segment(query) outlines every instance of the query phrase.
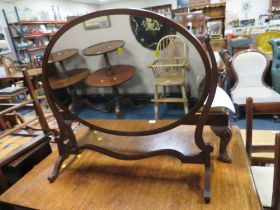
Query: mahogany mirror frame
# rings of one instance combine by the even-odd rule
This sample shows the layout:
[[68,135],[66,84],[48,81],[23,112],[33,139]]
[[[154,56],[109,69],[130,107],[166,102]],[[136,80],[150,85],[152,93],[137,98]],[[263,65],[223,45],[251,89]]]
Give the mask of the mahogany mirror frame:
[[[202,107],[204,102],[206,101],[204,108],[206,111],[208,106],[210,107],[212,102],[210,99],[214,97],[216,85],[215,81],[216,81],[215,75],[213,74],[214,70],[211,70],[211,65],[208,58],[206,53],[198,39],[189,32],[182,26],[174,21],[165,17],[152,12],[138,9],[109,9],[111,10],[106,10],[94,12],[77,18],[71,21],[62,27],[53,37],[50,41],[45,51],[44,55],[43,66],[42,64],[43,71],[42,75],[43,87],[45,91],[47,99],[51,108],[56,116],[57,110],[56,103],[61,108],[68,117],[74,120],[78,121],[92,129],[98,130],[103,132],[116,135],[129,136],[139,136],[150,135],[163,132],[178,126],[184,122],[192,122],[195,114]],[[50,86],[48,80],[48,59],[54,46],[58,39],[62,37],[65,32],[77,25],[89,19],[90,19],[102,16],[107,16],[110,15],[127,15],[142,16],[157,20],[164,24],[174,28],[176,32],[180,33],[191,42],[198,52],[203,62],[205,70],[205,84],[202,96],[192,109],[185,115],[181,118],[172,123],[162,127],[151,130],[145,131],[130,131],[128,132],[112,130],[95,125],[88,122],[80,118],[72,113],[60,102],[56,98],[53,94]],[[207,98],[208,94],[210,96]]]
[[[143,159],[159,155],[167,155],[176,157],[183,163],[194,163],[204,165],[205,170],[204,197],[205,202],[210,202],[210,188],[211,172],[210,155],[213,150],[213,146],[205,142],[203,136],[203,129],[207,119],[209,111],[215,95],[218,77],[217,72],[217,65],[214,54],[210,45],[210,38],[205,39],[205,43],[209,56],[205,52],[203,47],[196,37],[195,37],[182,26],[170,19],[152,12],[134,9],[113,9],[94,12],[80,17],[73,20],[61,28],[50,41],[45,52],[43,63],[43,72],[42,77],[44,90],[50,107],[51,108],[58,123],[60,134],[54,139],[57,144],[59,156],[54,166],[52,174],[48,179],[52,183],[58,176],[63,162],[72,154],[76,155],[86,149],[94,151],[115,158],[123,160],[136,160]],[[89,19],[110,15],[127,15],[142,16],[157,20],[172,27],[188,39],[195,47],[203,61],[206,75],[205,86],[202,96],[199,101],[190,112],[180,119],[166,126],[146,131],[126,132],[106,129],[90,123],[74,115],[57,100],[53,94],[48,81],[48,59],[52,49],[58,39],[68,30],[75,26]],[[129,136],[142,136],[160,133],[168,130],[187,122],[196,126],[194,133],[194,140],[199,152],[196,154],[185,153],[175,148],[157,149],[153,149],[152,151],[129,154],[114,150],[105,148],[95,143],[78,145],[79,144],[73,131],[71,125],[74,120],[78,121],[93,130],[97,130],[106,134],[124,136],[123,138],[129,139]],[[195,115],[203,105],[203,108],[199,118]],[[187,139],[180,147],[188,148],[184,144],[189,142]],[[182,137],[181,133],[176,134]],[[93,135],[90,139],[94,138]]]

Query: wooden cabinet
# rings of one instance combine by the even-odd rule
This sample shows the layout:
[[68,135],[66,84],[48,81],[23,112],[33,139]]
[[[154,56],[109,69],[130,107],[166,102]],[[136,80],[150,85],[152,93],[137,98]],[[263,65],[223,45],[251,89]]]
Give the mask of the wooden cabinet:
[[219,39],[211,39],[211,42],[210,43],[213,50],[214,51],[219,51],[224,48],[225,48],[226,43],[225,39],[221,38]]
[[172,17],[174,18],[176,13],[183,13],[199,11],[201,10],[206,17],[207,15],[208,19],[206,25],[208,25],[207,23],[215,21],[221,21],[222,29],[222,30],[221,34],[224,35],[225,21],[225,2],[221,2],[223,3],[205,4],[198,5],[192,6],[191,6],[188,8],[181,8],[173,10],[172,11]]
[[278,0],[270,0],[270,11],[272,15],[272,19],[280,19],[280,1]]
[[143,8],[154,12],[155,12],[159,14],[161,14],[167,17],[171,18],[171,11],[172,7],[171,4],[166,4],[168,5],[164,5],[152,7]]
[[9,35],[10,35],[17,59],[21,63],[29,63],[33,61],[42,59],[44,51],[49,41],[52,37],[67,21],[55,20],[37,20],[25,21],[21,20],[18,14],[17,8],[15,6],[15,13],[17,18],[17,22],[10,22],[7,17],[5,10],[2,10],[8,27]]

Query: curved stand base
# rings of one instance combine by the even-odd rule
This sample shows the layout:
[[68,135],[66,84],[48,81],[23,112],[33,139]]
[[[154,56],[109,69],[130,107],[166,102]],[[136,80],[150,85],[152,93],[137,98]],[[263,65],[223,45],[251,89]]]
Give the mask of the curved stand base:
[[[69,150],[69,154],[65,155],[60,155],[57,160],[53,169],[52,173],[48,178],[49,182],[51,183],[55,181],[58,176],[63,164],[64,160],[71,154],[79,154],[84,150],[88,149],[117,159],[124,160],[138,160],[156,156],[163,155],[167,155],[172,156],[177,158],[183,163],[195,163],[204,164],[205,168],[205,176],[204,199],[206,203],[209,203],[211,198],[210,193],[210,182],[211,178],[210,161],[210,153],[204,154],[206,153],[200,152],[199,154],[192,156],[186,156],[183,154],[175,150],[167,149],[162,150],[154,151],[147,153],[131,155],[123,154],[115,152],[99,147],[95,145],[85,145],[80,147],[74,148],[72,148],[71,153]],[[207,159],[205,162],[205,158]]]
[[48,177],[49,182],[51,183],[55,181],[58,176],[62,165],[64,161],[67,157],[65,156],[59,156],[57,160],[53,169],[53,170],[52,174]]
[[204,200],[206,203],[210,203],[211,199],[210,189],[211,173],[210,164],[209,162],[209,166],[205,165],[205,180],[204,195]]

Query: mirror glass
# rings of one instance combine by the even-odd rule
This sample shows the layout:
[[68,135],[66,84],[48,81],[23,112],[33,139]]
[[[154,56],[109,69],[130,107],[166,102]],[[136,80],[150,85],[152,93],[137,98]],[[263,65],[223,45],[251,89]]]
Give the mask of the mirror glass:
[[[189,40],[173,28],[157,20],[141,16],[121,15],[109,15],[88,20],[73,27],[65,32],[55,43],[48,58],[47,76],[52,93],[56,100],[63,109],[67,109],[80,118],[105,129],[124,131],[138,131],[136,125],[140,120],[147,123],[146,130],[162,127],[180,119],[190,112],[200,100],[204,92],[206,73],[204,63],[198,51]],[[109,123],[113,120],[118,120],[120,125],[126,120],[131,120],[131,126],[115,128]]]

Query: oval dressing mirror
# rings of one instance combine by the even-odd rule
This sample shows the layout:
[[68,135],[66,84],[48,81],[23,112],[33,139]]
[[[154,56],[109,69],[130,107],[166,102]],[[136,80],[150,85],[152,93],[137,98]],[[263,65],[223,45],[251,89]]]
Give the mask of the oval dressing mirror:
[[[173,127],[179,124],[178,122],[191,118],[201,107],[209,94],[211,77],[209,61],[201,45],[197,39],[181,26],[171,20],[156,14],[139,10],[120,9],[93,13],[76,19],[67,24],[53,37],[45,53],[46,60],[43,65],[43,78],[47,84],[44,84],[45,90],[53,101],[66,113],[67,117],[81,122],[93,128],[115,134],[130,135],[134,134],[141,135],[156,133]],[[143,131],[143,125],[139,131],[137,125],[140,121],[147,124]],[[122,123],[128,120],[132,121],[128,127],[121,127]],[[113,127],[111,121],[118,121],[117,126]]]

